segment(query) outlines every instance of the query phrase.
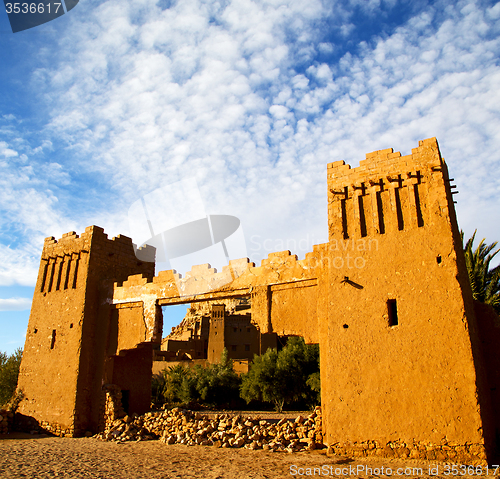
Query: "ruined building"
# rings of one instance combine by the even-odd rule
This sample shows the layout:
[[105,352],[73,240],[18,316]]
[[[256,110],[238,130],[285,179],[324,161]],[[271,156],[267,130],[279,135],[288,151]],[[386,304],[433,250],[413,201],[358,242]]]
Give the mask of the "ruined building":
[[173,327],[171,333],[162,340],[159,352],[155,352],[154,359],[154,371],[163,369],[173,362],[192,361],[202,364],[215,363],[219,362],[225,348],[229,358],[238,361],[237,372],[247,372],[249,363],[255,355],[262,355],[270,348],[278,348],[278,338],[276,333],[261,333],[259,327],[251,320],[251,305],[247,298],[219,300],[216,305],[211,302],[200,302],[192,304],[183,320],[177,327]]
[[[413,457],[430,445],[440,445],[436,459],[481,460],[492,453],[500,425],[498,405],[500,363],[495,348],[499,338],[498,318],[489,307],[473,303],[454,208],[451,180],[435,139],[426,139],[406,157],[390,149],[372,152],[354,169],[340,160],[327,166],[329,242],[318,245],[300,261],[288,251],[270,254],[258,267],[244,259],[233,261],[218,274],[207,265],[196,266],[182,279],[172,271],[163,271],[153,278],[154,264],[136,260],[131,239],[120,237],[109,240],[101,229],[92,225],[79,237],[72,232],[57,241],[50,237],[45,241],[27,334],[19,382],[26,396],[19,409],[53,430],[70,435],[97,430],[102,412],[102,387],[112,383],[122,390],[130,413],[148,410],[152,347],[160,342],[162,326],[161,306],[247,297],[252,301],[252,318],[263,333],[303,336],[307,342],[320,344],[324,438],[333,451],[406,457]],[[201,283],[209,293],[195,295]]]

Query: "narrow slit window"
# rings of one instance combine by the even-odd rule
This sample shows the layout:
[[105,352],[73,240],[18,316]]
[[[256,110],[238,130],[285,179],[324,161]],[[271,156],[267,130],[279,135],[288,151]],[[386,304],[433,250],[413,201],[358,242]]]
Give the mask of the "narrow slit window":
[[56,337],[56,330],[52,330],[51,340],[50,349],[54,349]]
[[397,308],[397,301],[394,299],[389,299],[387,302],[389,325],[391,327],[396,326],[399,324]]

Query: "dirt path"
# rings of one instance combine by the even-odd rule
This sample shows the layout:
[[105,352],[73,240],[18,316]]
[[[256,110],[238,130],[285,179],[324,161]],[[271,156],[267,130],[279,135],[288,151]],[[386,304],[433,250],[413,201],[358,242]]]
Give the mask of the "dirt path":
[[[428,467],[434,464],[424,462],[389,460],[350,460],[343,458],[327,457],[324,451],[291,454],[239,449],[227,449],[198,446],[168,445],[155,441],[118,444],[89,438],[70,439],[66,438],[32,436],[24,434],[15,433],[11,435],[0,435],[0,478],[51,478],[56,477],[106,479],[110,478],[125,479],[169,479],[173,478],[192,479],[264,479],[306,477],[323,477],[358,478],[393,477],[397,478],[436,477],[447,478],[455,476],[445,474],[444,464],[440,464],[440,476],[429,476]],[[407,470],[407,474],[397,474],[397,470],[422,467],[422,474],[417,470]],[[385,473],[390,467],[392,474],[382,474],[382,466]],[[454,477],[478,477],[468,474]],[[490,478],[494,476],[490,470]]]

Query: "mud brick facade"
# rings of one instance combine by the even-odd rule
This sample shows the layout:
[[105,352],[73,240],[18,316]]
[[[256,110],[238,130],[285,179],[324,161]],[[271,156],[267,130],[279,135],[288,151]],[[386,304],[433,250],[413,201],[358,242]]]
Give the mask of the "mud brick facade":
[[[114,317],[107,299],[112,292],[113,282],[119,278],[126,279],[131,270],[150,278],[154,277],[154,262],[145,263],[137,260],[131,239],[122,236],[109,240],[101,228],[90,225],[80,237],[74,232],[67,233],[58,241],[51,237],[45,240],[37,282],[35,289],[21,366],[18,386],[26,393],[26,399],[21,403],[20,412],[41,421],[47,429],[68,436],[77,435],[96,427],[99,419],[100,401],[96,394],[101,388],[105,373],[114,374],[109,363],[122,358],[113,356],[112,346],[117,342],[118,329],[113,322]],[[128,336],[127,328],[122,328],[122,335]],[[139,331],[133,330],[136,339]],[[149,398],[145,404],[149,407]]]
[[495,345],[500,340],[498,316],[488,307],[473,303],[453,202],[453,186],[435,138],[421,141],[410,155],[402,156],[391,149],[372,152],[355,169],[341,161],[328,164],[327,175],[329,243],[318,245],[300,261],[288,251],[272,253],[257,266],[246,259],[235,260],[218,272],[206,265],[195,266],[183,279],[173,271],[163,271],[153,278],[154,264],[137,261],[130,238],[107,239],[100,227],[90,227],[79,237],[72,232],[58,241],[46,239],[29,324],[19,383],[26,396],[20,411],[68,435],[79,435],[85,430],[95,431],[102,418],[104,390],[118,389],[129,412],[143,413],[148,406],[152,350],[161,340],[162,323],[161,306],[209,300],[214,306],[229,298],[251,298],[253,322],[263,335],[302,335],[308,343],[320,343],[323,436],[331,451],[362,456],[415,457],[456,461],[484,461],[493,454],[500,427],[498,412],[500,367]]

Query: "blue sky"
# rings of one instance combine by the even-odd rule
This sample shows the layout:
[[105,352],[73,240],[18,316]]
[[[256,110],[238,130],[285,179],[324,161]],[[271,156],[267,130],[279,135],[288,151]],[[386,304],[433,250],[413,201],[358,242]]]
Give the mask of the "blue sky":
[[189,0],[118,0],[102,1],[83,0],[69,13],[44,25],[16,34],[8,33],[5,12],[0,18],[0,351],[10,352],[23,345],[43,238],[74,230],[80,233],[91,223],[104,227],[109,236],[128,233],[127,210],[134,201],[158,187],[195,176],[208,213],[238,216],[245,234],[249,256],[256,261],[275,250],[290,249],[301,257],[316,243],[326,241],[326,163],[343,159],[355,167],[367,152],[390,147],[407,155],[424,138],[436,136],[459,190],[457,209],[460,226],[469,235],[475,230],[490,243],[500,238],[499,214],[500,208],[500,4],[494,1],[302,0],[235,1]]

